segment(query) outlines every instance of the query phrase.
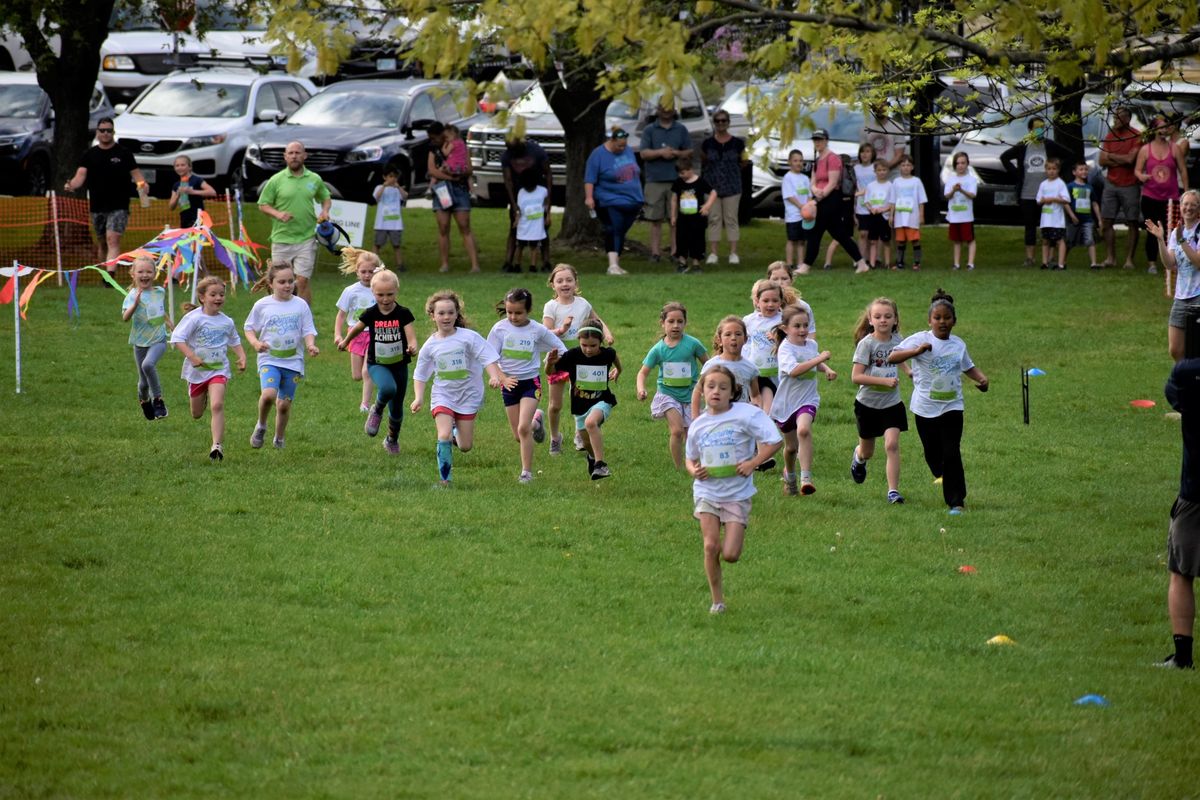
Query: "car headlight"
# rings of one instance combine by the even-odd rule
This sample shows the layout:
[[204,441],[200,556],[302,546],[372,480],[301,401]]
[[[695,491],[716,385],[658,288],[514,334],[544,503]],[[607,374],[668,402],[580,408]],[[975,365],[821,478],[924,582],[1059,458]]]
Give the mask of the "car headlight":
[[259,144],[252,144],[247,147],[244,158],[257,164],[261,164],[261,149]]
[[20,145],[32,135],[31,133],[22,133],[5,136],[0,136],[0,146],[9,146]]
[[227,137],[223,133],[218,135],[195,137],[187,139],[183,144],[181,149],[192,149],[211,146],[223,143]]
[[109,70],[127,70],[131,71],[135,69],[135,65],[133,59],[127,56],[115,56],[111,55],[103,58],[102,63],[102,69]]
[[380,146],[367,146],[354,149],[347,154],[346,159],[346,163],[357,163],[371,161],[377,161],[381,159],[383,154],[383,148]]

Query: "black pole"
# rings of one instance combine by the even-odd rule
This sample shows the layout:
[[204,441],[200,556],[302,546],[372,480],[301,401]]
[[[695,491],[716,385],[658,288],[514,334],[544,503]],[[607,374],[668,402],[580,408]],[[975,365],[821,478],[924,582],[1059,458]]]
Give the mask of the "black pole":
[[1023,409],[1023,420],[1026,425],[1030,424],[1029,378],[1029,374],[1027,368],[1021,368],[1021,378]]

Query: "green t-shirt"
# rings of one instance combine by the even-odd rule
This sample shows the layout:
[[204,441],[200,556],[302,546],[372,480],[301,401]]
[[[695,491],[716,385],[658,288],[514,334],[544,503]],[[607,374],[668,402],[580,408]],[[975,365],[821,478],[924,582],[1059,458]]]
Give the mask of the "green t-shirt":
[[703,344],[692,336],[684,334],[678,344],[673,347],[667,345],[664,339],[660,339],[650,350],[643,361],[643,365],[652,369],[658,366],[657,390],[684,404],[689,404],[699,372],[697,360],[703,361],[707,354]]
[[322,202],[330,197],[328,188],[317,174],[305,168],[299,176],[294,175],[286,168],[271,177],[264,186],[259,198],[260,205],[268,205],[279,211],[287,211],[293,216],[288,222],[273,220],[270,240],[274,243],[285,244],[297,244],[312,240],[316,224],[316,213],[313,207],[314,201]]

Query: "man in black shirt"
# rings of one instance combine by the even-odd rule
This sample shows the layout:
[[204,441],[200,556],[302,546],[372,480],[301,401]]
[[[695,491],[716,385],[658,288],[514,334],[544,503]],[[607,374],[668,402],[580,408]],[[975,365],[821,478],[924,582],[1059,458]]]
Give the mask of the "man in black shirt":
[[[132,179],[140,190],[144,189],[146,182],[131,153],[114,140],[114,121],[106,116],[100,120],[96,132],[98,143],[85,152],[73,177],[65,183],[64,190],[72,193],[86,184],[88,190],[92,223],[98,238],[98,260],[102,262],[114,261],[120,253],[120,240],[128,221],[129,194],[127,180]],[[108,265],[109,274],[115,272],[116,264]]]
[[1172,509],[1168,540],[1168,566],[1169,572],[1168,609],[1176,651],[1160,664],[1165,667],[1193,669],[1192,643],[1195,612],[1194,578],[1200,574],[1200,358],[1189,358],[1177,362],[1165,387],[1166,399],[1181,415],[1183,449],[1180,491]]

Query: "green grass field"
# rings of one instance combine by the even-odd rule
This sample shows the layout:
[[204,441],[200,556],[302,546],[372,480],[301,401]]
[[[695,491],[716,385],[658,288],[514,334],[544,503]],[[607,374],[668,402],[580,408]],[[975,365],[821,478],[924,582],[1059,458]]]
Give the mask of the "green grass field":
[[[686,277],[628,258],[629,279],[602,277],[599,254],[557,256],[584,266],[582,290],[613,328],[627,371],[605,437],[613,478],[590,482],[579,454],[535,455],[535,483],[518,486],[519,460],[496,392],[489,392],[474,451],[455,455],[455,488],[435,490],[434,431],[427,413],[406,419],[398,458],[364,435],[347,357],[331,348],[334,302],[346,281],[324,261],[314,283],[321,349],[299,391],[285,451],[249,449],[258,386],[251,372],[229,384],[226,461],[208,463],[208,422],[189,419],[177,353],[160,363],[171,417],[146,423],[135,401],[135,376],[114,291],[81,288],[82,318],[68,322],[63,290],[41,288],[22,327],[24,393],[14,394],[11,306],[0,307],[0,503],[5,533],[0,539],[0,797],[847,797],[1185,797],[1197,791],[1179,737],[1200,712],[1195,676],[1150,667],[1169,652],[1164,536],[1180,466],[1179,422],[1165,418],[1162,386],[1168,371],[1162,279],[1118,270],[1090,274],[1078,254],[1065,274],[1020,269],[1019,230],[983,229],[976,273],[949,273],[943,228],[928,230],[924,271],[851,276],[845,262],[800,284],[840,379],[821,388],[812,497],[782,497],[777,472],[760,475],[744,557],[725,571],[728,614],[711,618],[688,477],[671,469],[664,428],[634,396],[634,372],[657,334],[657,308],[670,298],[689,305],[691,333],[708,342],[718,317],[749,312],[749,286],[782,243],[779,225],[758,221],[746,233],[742,267]],[[902,436],[904,506],[887,506],[881,452],[862,487],[847,475],[855,435],[849,374],[855,316],[877,294],[897,299],[905,332],[922,329],[929,295],[940,284],[957,297],[960,334],[993,388],[966,395],[967,515],[950,518],[923,463],[915,429]],[[437,276],[428,215],[411,211],[406,235],[411,271],[401,278],[401,301],[416,311],[435,288],[458,288],[482,333],[495,321],[490,307],[514,284],[533,288],[538,309],[549,296],[542,277],[497,274],[500,211],[476,212],[486,274]],[[1031,425],[1022,424],[1020,367],[1034,366]],[[240,327],[254,298],[240,290],[226,308]],[[1072,704],[1089,692],[1106,696],[1109,708]],[[1017,641],[1012,648],[984,643],[1001,632]],[[1128,406],[1137,397],[1159,402],[1147,411]]]

